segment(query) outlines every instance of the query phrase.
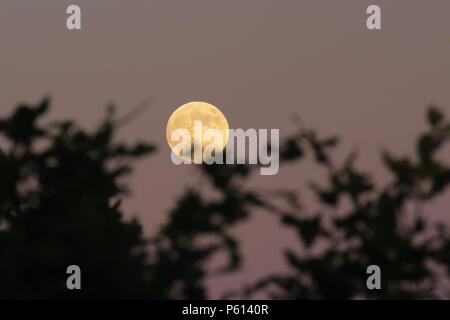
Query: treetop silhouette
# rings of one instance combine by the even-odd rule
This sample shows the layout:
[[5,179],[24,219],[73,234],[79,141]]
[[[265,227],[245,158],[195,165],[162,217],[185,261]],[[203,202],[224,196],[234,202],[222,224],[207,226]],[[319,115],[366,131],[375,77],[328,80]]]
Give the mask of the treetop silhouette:
[[[432,107],[427,112],[428,130],[418,137],[415,156],[399,157],[387,151],[382,152],[381,159],[393,178],[386,185],[375,185],[372,174],[357,169],[357,153],[351,153],[342,164],[333,160],[333,151],[340,144],[337,137],[321,137],[313,130],[300,126],[298,132],[285,139],[280,150],[280,164],[313,160],[327,175],[326,183],[312,183],[308,185],[320,205],[318,211],[308,212],[295,191],[275,189],[265,192],[248,186],[246,182],[259,165],[197,165],[210,186],[208,192],[199,188],[187,188],[184,194],[175,201],[167,221],[156,234],[144,237],[138,220],[124,220],[120,202],[129,191],[124,179],[132,172],[134,161],[155,151],[155,145],[144,143],[129,145],[116,142],[115,135],[119,125],[113,108],[109,109],[105,118],[96,130],[88,133],[72,121],[40,124],[49,109],[49,100],[45,99],[36,106],[19,106],[11,116],[0,119],[0,203],[0,298],[109,298],[200,299],[209,298],[206,282],[208,278],[239,270],[245,257],[241,250],[241,241],[232,232],[234,227],[261,214],[274,214],[286,230],[296,230],[301,250],[285,249],[284,256],[291,270],[282,274],[274,273],[225,295],[225,297],[252,297],[256,292],[272,298],[288,299],[341,298],[425,298],[450,297],[450,288],[442,288],[442,280],[450,270],[450,234],[447,224],[431,222],[424,214],[424,205],[446,191],[450,183],[450,168],[447,160],[439,156],[450,140],[450,122],[439,109]],[[82,291],[68,291],[65,285],[67,265],[78,264],[83,272]],[[382,272],[382,290],[368,291],[365,285],[366,267],[372,264],[380,265]],[[222,267],[212,269],[210,261],[215,255],[225,255],[228,259]],[[219,196],[210,198],[209,191],[213,191]],[[284,199],[285,205],[280,206],[278,199]]]

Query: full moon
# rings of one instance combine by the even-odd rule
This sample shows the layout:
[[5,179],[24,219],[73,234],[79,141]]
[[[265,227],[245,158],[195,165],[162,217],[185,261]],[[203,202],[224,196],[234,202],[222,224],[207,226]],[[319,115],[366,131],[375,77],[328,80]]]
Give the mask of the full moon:
[[178,157],[182,159],[184,158],[180,151],[175,149],[174,148],[177,142],[172,140],[172,133],[178,129],[185,129],[189,131],[192,137],[194,137],[194,121],[201,121],[203,128],[203,132],[209,129],[213,129],[218,130],[223,134],[222,141],[215,141],[217,140],[210,141],[202,138],[201,144],[203,151],[207,145],[215,144],[213,146],[215,150],[223,150],[226,146],[228,142],[228,131],[229,127],[227,119],[219,109],[213,105],[205,102],[189,102],[176,109],[170,117],[167,124],[166,131],[166,138],[171,149]]

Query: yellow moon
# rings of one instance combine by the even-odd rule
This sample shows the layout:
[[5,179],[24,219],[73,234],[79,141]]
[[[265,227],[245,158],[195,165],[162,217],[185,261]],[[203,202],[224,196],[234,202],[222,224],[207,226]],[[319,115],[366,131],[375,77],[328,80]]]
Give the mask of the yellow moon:
[[189,131],[192,137],[194,137],[194,121],[201,121],[203,128],[203,132],[211,128],[218,130],[223,134],[222,142],[214,140],[206,142],[202,135],[202,153],[206,146],[213,144],[214,150],[223,150],[226,146],[228,142],[228,131],[229,127],[227,119],[219,109],[213,105],[205,102],[189,102],[176,109],[170,117],[167,124],[166,131],[166,138],[170,147],[179,158],[184,159],[180,151],[175,150],[174,147],[180,142],[172,141],[171,137],[173,132],[178,129],[185,129]]

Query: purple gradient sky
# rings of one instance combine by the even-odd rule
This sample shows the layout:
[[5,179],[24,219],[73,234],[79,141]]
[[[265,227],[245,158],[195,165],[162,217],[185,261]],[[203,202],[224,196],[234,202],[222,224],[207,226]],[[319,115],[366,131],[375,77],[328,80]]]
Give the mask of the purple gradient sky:
[[[359,167],[375,172],[377,180],[384,181],[386,174],[381,167],[378,154],[382,146],[401,154],[412,153],[412,141],[424,127],[423,114],[427,104],[436,103],[450,114],[450,0],[344,1],[302,0],[182,0],[136,1],[102,0],[66,1],[42,0],[38,1],[2,0],[0,4],[0,57],[1,115],[9,113],[18,102],[36,102],[48,93],[53,99],[52,118],[70,117],[78,120],[90,129],[103,117],[106,102],[114,102],[122,114],[150,96],[155,107],[120,132],[120,137],[127,140],[146,139],[162,145],[159,154],[141,161],[132,180],[133,197],[125,203],[126,211],[139,217],[148,233],[154,231],[166,218],[175,197],[181,195],[185,187],[198,181],[198,174],[190,167],[172,165],[165,139],[165,124],[172,111],[181,104],[194,100],[208,101],[222,109],[232,128],[280,128],[282,137],[295,130],[289,118],[295,112],[310,126],[317,128],[325,134],[339,133],[344,141],[342,148],[345,153],[354,148],[360,149]],[[240,274],[213,280],[211,284],[213,295],[276,270],[285,269],[280,249],[293,242],[294,235],[280,230],[272,218],[262,215],[235,231],[242,236],[247,259]],[[254,184],[301,188],[309,179],[321,177],[311,165],[282,168],[275,177],[255,177]],[[81,5],[83,12],[83,31],[71,33],[65,29],[65,7],[75,3]],[[370,3],[382,6],[383,30],[370,33],[365,27],[365,9]],[[449,216],[450,198],[447,192],[428,208],[439,217]]]

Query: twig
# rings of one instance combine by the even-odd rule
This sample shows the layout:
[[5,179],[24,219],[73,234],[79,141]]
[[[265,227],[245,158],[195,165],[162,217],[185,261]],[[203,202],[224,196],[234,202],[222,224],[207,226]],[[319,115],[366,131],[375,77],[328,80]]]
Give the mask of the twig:
[[124,126],[139,116],[152,106],[152,102],[148,98],[144,100],[134,108],[124,115],[116,120],[115,123],[116,127],[119,128]]

